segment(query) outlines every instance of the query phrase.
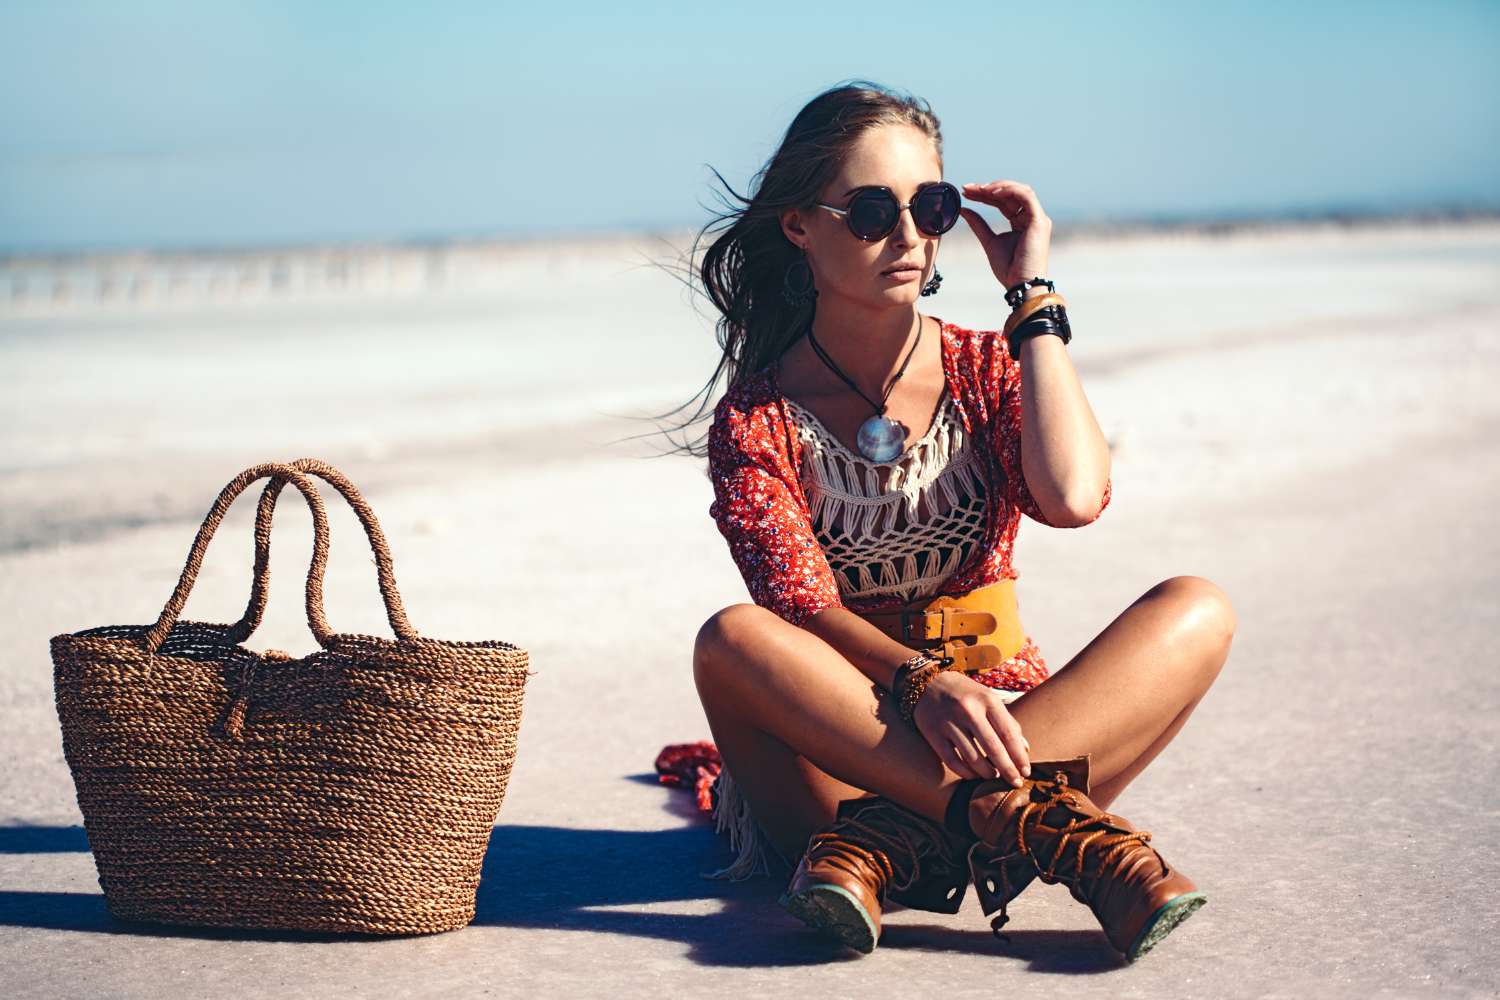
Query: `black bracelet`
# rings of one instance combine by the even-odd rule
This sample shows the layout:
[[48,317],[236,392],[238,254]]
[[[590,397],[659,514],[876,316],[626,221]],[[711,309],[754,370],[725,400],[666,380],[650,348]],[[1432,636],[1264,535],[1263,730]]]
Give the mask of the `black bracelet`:
[[1005,301],[1012,306],[1013,311],[1020,306],[1024,298],[1025,291],[1030,287],[1045,285],[1049,292],[1055,292],[1055,284],[1049,279],[1039,276],[1024,280],[1008,288],[1005,293]]
[[1012,330],[1007,339],[1010,354],[1013,360],[1019,360],[1019,349],[1021,341],[1030,337],[1048,334],[1060,335],[1065,345],[1071,342],[1071,331],[1065,308],[1061,305],[1053,304],[1041,308]]

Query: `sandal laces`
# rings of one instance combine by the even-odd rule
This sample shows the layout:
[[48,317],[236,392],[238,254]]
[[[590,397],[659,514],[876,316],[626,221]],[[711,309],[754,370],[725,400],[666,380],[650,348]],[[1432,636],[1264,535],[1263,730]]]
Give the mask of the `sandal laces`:
[[[852,814],[841,817],[826,831],[814,834],[809,848],[831,838],[867,860],[884,874],[888,889],[905,890],[914,884],[921,869],[920,860],[928,855],[941,853],[941,846],[924,824],[924,818],[901,809],[882,799],[860,809],[856,815]],[[878,844],[894,840],[900,847],[894,861],[888,852],[879,848],[868,849],[861,844],[845,839],[845,832],[860,836],[865,843]],[[868,815],[874,822],[865,821]]]
[[[1039,879],[1048,884],[1066,883],[1078,898],[1085,901],[1103,878],[1111,863],[1136,843],[1148,844],[1152,835],[1145,830],[1111,833],[1107,825],[1118,819],[1108,812],[1092,817],[1076,817],[1060,828],[1052,828],[1051,832],[1060,834],[1056,848],[1045,870],[1036,860],[1035,854],[1026,844],[1026,821],[1035,816],[1034,826],[1043,828],[1042,817],[1056,803],[1075,808],[1078,802],[1068,785],[1067,773],[1058,771],[1047,799],[1041,802],[1030,801],[1023,807],[1017,822],[1017,851],[997,860],[1002,862],[1023,855],[1028,856],[1036,867]],[[1071,839],[1077,837],[1074,875],[1057,875],[1056,869]],[[1095,841],[1104,852],[1097,871],[1090,879],[1085,870],[1085,852]],[[992,933],[1003,941],[1009,939],[999,931],[1008,920],[1007,905],[1002,901],[999,913],[991,921]],[[1003,890],[1002,900],[1010,898],[1009,880],[1003,863],[999,866]],[[1085,833],[1085,828],[1096,825],[1102,827]]]

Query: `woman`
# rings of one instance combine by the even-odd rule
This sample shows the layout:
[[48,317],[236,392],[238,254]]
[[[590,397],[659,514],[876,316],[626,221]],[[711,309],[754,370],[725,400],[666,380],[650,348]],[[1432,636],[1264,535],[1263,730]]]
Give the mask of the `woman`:
[[[1056,528],[1092,523],[1111,499],[1109,450],[1068,356],[1065,302],[1046,284],[1051,223],[1030,186],[1009,179],[954,187],[943,182],[940,123],[923,102],[861,80],[818,95],[795,118],[753,196],[706,253],[699,273],[717,309],[730,386],[715,409],[707,446],[715,519],[754,599],[716,612],[696,635],[693,673],[723,767],[714,785],[720,829],[729,826],[740,858],[719,874],[744,875],[773,856],[794,876],[780,902],[795,914],[863,952],[874,948],[884,903],[955,913],[972,877],[986,914],[1005,907],[1033,878],[1063,883],[1094,911],[1112,944],[1133,961],[1205,900],[1148,842],[1150,835],[1103,811],[1179,731],[1226,661],[1235,618],[1223,591],[1202,577],[1173,577],[1148,589],[1053,677],[1016,613],[1011,550],[1021,514]],[[998,330],[972,331],[919,311],[917,300],[938,290],[937,246],[961,213],[981,242],[994,274]],[[1012,230],[996,234],[960,197],[999,208]]]

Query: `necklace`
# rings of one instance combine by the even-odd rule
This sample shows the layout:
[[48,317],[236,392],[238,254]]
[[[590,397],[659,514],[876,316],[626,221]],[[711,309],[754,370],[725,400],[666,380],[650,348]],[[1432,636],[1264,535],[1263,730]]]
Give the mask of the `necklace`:
[[857,447],[861,454],[872,461],[885,462],[892,460],[905,450],[907,433],[901,424],[885,416],[887,400],[896,383],[903,375],[921,339],[923,324],[919,315],[917,338],[898,371],[885,390],[880,403],[873,401],[835,364],[815,338],[810,323],[807,333],[811,346],[828,367],[877,411],[860,425],[857,435]]

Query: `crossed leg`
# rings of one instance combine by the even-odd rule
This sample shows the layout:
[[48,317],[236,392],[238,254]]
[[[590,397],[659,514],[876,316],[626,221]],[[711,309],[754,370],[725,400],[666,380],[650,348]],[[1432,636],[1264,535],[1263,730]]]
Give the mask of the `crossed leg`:
[[[811,834],[833,822],[840,800],[879,794],[940,822],[959,776],[944,765],[916,729],[898,719],[874,683],[823,639],[753,604],[735,604],[705,621],[694,644],[694,678],[717,748],[763,830],[787,858],[799,858]],[[1224,591],[1203,577],[1177,576],[1157,584],[1130,605],[1062,669],[1009,705],[1037,761],[1091,753],[1091,798],[1104,809],[1174,737],[1214,681],[1227,658],[1235,627],[1235,615]]]

